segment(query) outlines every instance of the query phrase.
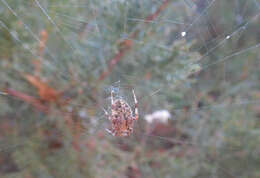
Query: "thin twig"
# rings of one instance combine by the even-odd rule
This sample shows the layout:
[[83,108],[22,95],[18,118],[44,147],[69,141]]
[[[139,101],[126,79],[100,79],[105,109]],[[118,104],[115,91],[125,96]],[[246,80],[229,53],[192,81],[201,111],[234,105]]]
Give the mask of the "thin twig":
[[[107,70],[103,71],[99,77],[99,80],[104,80],[112,71],[115,65],[120,61],[127,51],[129,51],[132,47],[132,41],[128,39],[126,39],[122,42],[126,44],[126,48],[121,49],[118,53],[116,53],[114,57],[109,61],[108,65]],[[145,24],[148,24],[149,22],[154,20],[168,5],[170,1],[171,0],[165,0],[153,14],[148,15],[145,19]],[[130,34],[130,38],[132,38],[136,37],[139,32],[139,31],[138,27],[135,31]]]

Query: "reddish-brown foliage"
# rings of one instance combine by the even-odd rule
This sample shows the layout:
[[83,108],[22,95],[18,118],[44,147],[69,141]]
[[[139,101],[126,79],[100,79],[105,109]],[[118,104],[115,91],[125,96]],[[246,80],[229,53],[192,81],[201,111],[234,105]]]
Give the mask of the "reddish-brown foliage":
[[21,100],[25,102],[33,105],[36,109],[41,111],[46,112],[48,111],[48,107],[47,107],[40,102],[41,101],[33,97],[18,91],[14,90],[10,88],[6,88],[8,89],[5,89],[5,92],[10,96],[12,96]]
[[47,83],[42,81],[39,77],[33,76],[29,74],[25,74],[24,76],[27,81],[35,87],[38,91],[38,95],[39,95],[41,100],[43,101],[50,102],[58,102],[59,98],[60,98],[61,92],[58,91],[50,87]]

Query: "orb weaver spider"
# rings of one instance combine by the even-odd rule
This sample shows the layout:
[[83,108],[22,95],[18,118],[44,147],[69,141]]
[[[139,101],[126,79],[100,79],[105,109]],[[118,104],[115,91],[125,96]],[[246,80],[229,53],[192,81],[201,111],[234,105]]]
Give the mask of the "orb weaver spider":
[[119,136],[123,137],[128,136],[133,132],[134,121],[137,121],[139,116],[138,111],[138,103],[134,90],[132,90],[133,95],[135,104],[134,110],[135,112],[134,116],[131,109],[131,108],[128,103],[124,100],[122,99],[118,99],[114,100],[113,93],[113,91],[111,91],[111,114],[109,114],[104,108],[105,115],[111,122],[112,123],[112,127],[111,130],[107,129],[106,130],[106,131],[114,136]]

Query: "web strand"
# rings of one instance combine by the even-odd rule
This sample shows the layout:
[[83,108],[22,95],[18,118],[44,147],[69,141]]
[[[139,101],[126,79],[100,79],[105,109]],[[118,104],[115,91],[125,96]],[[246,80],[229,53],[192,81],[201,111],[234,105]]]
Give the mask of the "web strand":
[[[59,73],[58,80],[69,83],[68,73],[61,72],[57,66],[61,64],[61,59],[77,51],[81,51],[80,56],[73,59],[71,66],[88,61],[92,61],[84,66],[86,71],[96,70],[93,75],[87,76],[75,67],[74,72],[79,83],[74,90],[79,90],[84,88],[78,85],[87,83],[89,91],[83,91],[75,97],[71,97],[72,102],[65,106],[49,106],[51,111],[47,114],[38,113],[37,109],[33,114],[44,115],[44,119],[33,122],[33,130],[37,131],[37,125],[43,126],[57,118],[57,122],[64,122],[58,118],[79,119],[85,127],[81,133],[82,142],[94,137],[100,143],[107,142],[114,146],[115,150],[120,147],[114,156],[121,159],[120,154],[136,152],[140,154],[138,149],[157,151],[152,143],[158,142],[161,147],[165,143],[174,145],[171,149],[159,150],[170,155],[176,149],[191,149],[191,154],[187,151],[182,158],[191,164],[201,163],[200,168],[210,166],[207,170],[212,177],[217,177],[222,173],[229,177],[236,177],[240,176],[235,164],[227,166],[221,164],[230,158],[246,166],[247,171],[250,167],[250,161],[242,159],[248,150],[253,150],[254,145],[243,145],[246,138],[239,134],[244,134],[249,138],[256,133],[251,128],[258,115],[254,115],[260,103],[257,91],[258,84],[254,83],[250,86],[244,83],[259,81],[254,77],[258,66],[252,66],[256,63],[249,64],[252,58],[256,61],[260,44],[257,39],[251,43],[246,43],[246,45],[236,46],[246,33],[252,33],[252,26],[256,24],[260,13],[251,13],[246,19],[246,12],[253,3],[259,11],[259,4],[256,0],[248,1],[238,13],[244,20],[238,24],[235,18],[228,21],[233,29],[218,31],[219,25],[209,18],[211,9],[215,8],[219,2],[215,0],[209,1],[204,1],[203,9],[199,9],[199,5],[192,1],[187,0],[178,2],[188,8],[193,13],[188,16],[191,20],[168,17],[164,13],[156,19],[145,19],[142,15],[133,16],[135,11],[127,4],[131,2],[124,2],[127,7],[127,12],[123,12],[124,18],[114,21],[117,17],[110,14],[104,10],[104,14],[93,10],[93,14],[84,18],[80,11],[73,14],[60,11],[45,9],[44,2],[34,0],[34,4],[40,13],[44,15],[42,22],[48,20],[49,29],[53,29],[60,38],[57,44],[65,43],[69,49],[66,53],[58,54],[59,47],[51,51],[51,45],[45,47],[47,56],[52,60],[50,65],[45,65],[46,68],[53,68]],[[147,49],[158,50],[158,56],[149,55],[152,65],[158,65],[152,60],[161,55],[166,58],[175,52],[175,48],[182,39],[187,43],[194,39],[201,41],[193,50],[201,54],[197,59],[184,65],[184,69],[188,68],[195,64],[200,64],[200,71],[189,72],[190,76],[197,74],[189,79],[198,81],[201,86],[194,88],[187,98],[187,100],[179,102],[176,98],[171,99],[166,91],[172,89],[172,95],[179,92],[177,86],[171,81],[167,84],[147,85],[148,82],[154,79],[149,73],[154,66],[142,69],[140,66],[147,64],[142,57],[147,55]],[[141,117],[134,129],[134,133],[131,137],[124,139],[113,137],[104,131],[109,127],[110,123],[102,110],[103,106],[108,112],[112,111],[109,103],[111,97],[106,97],[110,90],[114,90],[118,97],[125,98],[129,105],[133,107],[132,98],[128,97],[128,92],[135,88]],[[179,124],[183,122],[184,118],[189,121],[195,121],[180,128],[183,133],[189,133],[188,138],[182,138],[178,135],[171,135],[167,136],[154,133],[146,132],[147,122],[143,119],[150,111],[167,107],[169,112],[180,117],[170,119],[168,125],[174,127],[175,123]],[[95,83],[94,76],[98,76],[98,72],[106,67],[106,63],[120,48],[122,44],[118,44],[118,39],[132,41],[134,47],[116,67],[106,81]],[[199,91],[203,85],[204,80],[202,71],[210,73],[209,69],[221,71],[220,64],[224,65],[224,73],[225,87],[221,81],[217,84],[221,93],[221,97],[210,100],[207,96],[210,89]],[[27,46],[22,34],[8,26],[4,16],[0,21],[0,29],[6,30],[10,35],[22,52],[29,52],[33,58],[39,58],[34,49],[33,45]],[[27,32],[34,42],[40,43],[40,39],[33,31],[35,27],[20,14],[18,9],[12,9],[8,1],[2,0],[3,8],[8,10],[17,18],[24,28],[21,32]],[[19,103],[19,99],[11,96],[1,89],[0,98],[6,105],[15,106],[19,105],[19,109],[11,111],[16,115],[17,123],[21,123],[17,119],[27,120],[19,114],[28,111],[28,103],[23,104]],[[34,140],[30,135],[26,133],[15,145],[13,140],[8,140],[11,144],[3,142],[0,147],[0,153],[6,153],[20,150]],[[226,63],[235,65],[235,59],[249,53],[255,56],[244,59],[245,69],[236,68],[231,70]],[[54,8],[89,8],[89,4],[82,4],[78,1],[71,4],[60,5],[53,3],[48,6]],[[240,73],[249,70],[246,80],[237,81],[226,76],[230,70]],[[175,31],[172,45],[164,41],[161,34],[170,32]],[[131,37],[131,33],[142,26],[146,24],[145,31],[135,38]],[[66,137],[67,129],[60,135],[72,141],[63,147],[70,147],[73,143],[73,139]],[[217,35],[208,39],[204,36],[203,31],[211,36],[209,28]],[[112,26],[125,24],[123,30],[119,32]],[[95,101],[89,101],[87,94],[91,95],[95,89]],[[80,38],[79,32],[83,27],[87,35],[84,38]],[[180,86],[189,83],[187,78],[180,79]],[[133,151],[123,151],[125,145],[134,147]],[[151,169],[154,158],[149,158],[151,162],[144,163]],[[163,26],[171,25],[170,31],[163,31]],[[225,90],[239,88],[238,84],[244,84],[241,88],[231,92]],[[112,24],[106,23],[105,16],[111,18]],[[84,151],[88,151],[83,142],[79,144]],[[201,106],[198,105],[201,98],[207,101]],[[105,40],[103,45],[96,44],[101,39]],[[175,1],[169,3],[170,8],[176,5]],[[67,41],[67,34],[73,34],[71,39]],[[214,56],[218,51],[222,50],[223,54]],[[178,71],[169,74],[177,77]],[[208,25],[207,29],[201,27],[203,23]],[[101,155],[107,153],[103,146]],[[158,35],[153,39],[149,39],[153,34]],[[182,159],[175,157],[176,163]],[[240,144],[235,141],[241,137]],[[92,4],[91,9],[98,8]],[[243,115],[246,110],[251,113]],[[131,164],[136,165],[134,158]],[[215,128],[211,128],[211,124],[215,124]],[[236,137],[233,142],[228,140]],[[256,91],[254,96],[250,91]],[[235,13],[235,8],[230,11]],[[244,116],[250,117],[243,120]],[[193,128],[196,133],[191,133]],[[219,136],[216,134],[228,134]],[[250,66],[254,67],[251,72]],[[120,6],[124,11],[126,8]],[[136,141],[138,145],[134,148]],[[142,3],[139,8],[143,8]],[[81,154],[85,156],[82,150]]]

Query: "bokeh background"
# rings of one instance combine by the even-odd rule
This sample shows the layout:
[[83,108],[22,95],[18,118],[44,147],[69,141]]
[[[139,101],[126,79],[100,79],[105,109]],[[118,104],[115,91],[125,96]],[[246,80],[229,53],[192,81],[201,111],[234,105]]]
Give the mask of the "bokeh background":
[[[18,177],[32,178],[36,177],[49,178],[103,177],[136,178],[146,177],[207,178],[260,178],[260,29],[260,2],[256,0],[105,0],[0,0],[0,176],[5,178]],[[134,133],[129,137],[114,137],[104,130],[112,126],[105,116],[102,107],[111,113],[110,92],[114,91],[116,98],[121,98],[128,102],[130,106],[134,106],[132,88],[137,95],[140,118],[135,124]]]

